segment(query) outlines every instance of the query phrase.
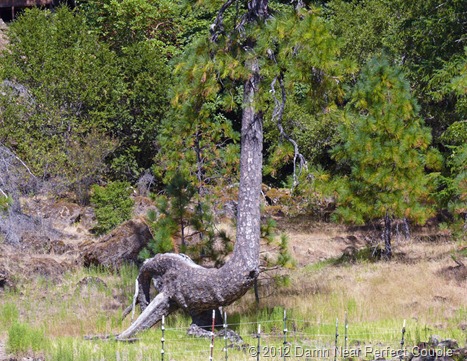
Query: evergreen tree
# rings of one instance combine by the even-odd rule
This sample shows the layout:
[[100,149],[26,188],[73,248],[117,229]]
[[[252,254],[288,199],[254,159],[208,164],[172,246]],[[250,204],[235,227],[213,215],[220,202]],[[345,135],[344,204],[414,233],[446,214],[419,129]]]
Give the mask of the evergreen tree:
[[353,92],[344,123],[339,129],[343,143],[333,149],[334,157],[349,168],[349,174],[343,178],[338,193],[338,207],[335,215],[346,221],[359,224],[376,219],[384,219],[384,230],[385,254],[389,259],[392,255],[391,244],[391,220],[395,218],[408,218],[422,223],[430,213],[427,202],[429,194],[428,178],[425,173],[426,155],[431,139],[430,133],[417,114],[418,106],[411,94],[409,84],[400,69],[391,65],[383,58],[374,58],[363,70],[361,76]]

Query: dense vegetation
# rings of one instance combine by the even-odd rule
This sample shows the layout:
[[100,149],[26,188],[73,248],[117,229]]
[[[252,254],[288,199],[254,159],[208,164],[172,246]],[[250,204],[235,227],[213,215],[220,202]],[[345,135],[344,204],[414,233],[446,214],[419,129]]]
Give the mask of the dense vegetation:
[[[153,193],[164,191],[167,197],[160,207],[167,226],[175,229],[157,239],[153,250],[171,248],[167,240],[184,226],[180,219],[191,216],[191,223],[200,222],[203,209],[225,203],[234,197],[238,171],[242,87],[248,55],[240,49],[234,31],[215,46],[209,40],[209,25],[214,23],[220,4],[214,1],[193,2],[160,0],[80,0],[73,10],[63,6],[54,11],[35,9],[27,10],[9,26],[9,44],[0,57],[0,146],[15,154],[54,196],[74,194],[79,202],[88,203],[93,188],[95,200],[104,192],[97,185],[130,183],[136,186],[143,182]],[[414,0],[312,1],[297,11],[282,1],[271,2],[273,16],[260,31],[252,34],[251,46],[261,58],[261,90],[256,100],[265,114],[265,154],[264,181],[268,186],[292,188],[292,212],[311,212],[318,217],[324,204],[332,204],[335,219],[360,224],[383,218],[389,228],[391,219],[406,218],[421,224],[436,213],[448,214],[446,221],[463,223],[467,214],[467,41],[465,1]],[[11,178],[0,174],[0,209],[6,209],[13,194],[9,194]],[[183,179],[187,204],[168,204],[178,179]],[[221,31],[229,32],[242,1],[225,12]],[[108,218],[99,230],[109,230],[116,221],[104,210]],[[209,226],[196,226],[208,233]]]

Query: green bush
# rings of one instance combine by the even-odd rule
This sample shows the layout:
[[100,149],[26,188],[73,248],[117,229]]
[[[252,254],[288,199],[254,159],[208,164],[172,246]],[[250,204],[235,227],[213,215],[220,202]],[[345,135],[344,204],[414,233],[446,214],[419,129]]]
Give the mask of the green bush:
[[123,222],[131,218],[134,201],[130,198],[131,190],[131,185],[127,182],[116,181],[110,183],[105,187],[94,185],[92,188],[91,203],[94,207],[98,224],[93,230],[98,234],[104,234]]

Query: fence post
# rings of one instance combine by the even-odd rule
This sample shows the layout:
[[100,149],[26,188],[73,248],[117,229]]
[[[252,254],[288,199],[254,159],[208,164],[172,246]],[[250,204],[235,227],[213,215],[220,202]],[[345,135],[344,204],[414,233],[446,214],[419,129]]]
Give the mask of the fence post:
[[345,312],[345,329],[344,346],[344,350],[347,350],[348,344],[348,323],[347,312]]
[[261,326],[262,325],[258,324],[258,331],[257,336],[258,340],[257,345],[257,356],[256,354],[257,361],[261,360],[260,359],[260,355],[261,349],[260,350],[261,345],[260,341],[261,337]]
[[403,322],[402,335],[400,345],[401,345],[400,356],[400,361],[402,361],[405,352],[404,351],[405,338],[406,326],[406,321],[405,318]]
[[164,348],[165,340],[165,317],[166,316],[162,315],[161,328],[162,333],[161,340],[161,361],[164,361],[164,356],[165,352]]
[[338,347],[338,335],[339,337],[338,330],[338,318],[336,318],[336,322],[335,335],[335,348],[334,361],[337,361]]
[[213,361],[214,340],[215,322],[215,310],[213,310],[212,315],[212,323],[211,338],[210,351],[210,355],[209,360],[212,361]]
[[286,309],[284,309],[283,320],[284,325],[283,332],[284,336],[283,347],[283,357],[284,361],[286,360],[286,354],[287,336],[287,331],[288,333],[287,326],[287,320]]
[[225,343],[224,347],[225,357],[225,361],[229,360],[228,359],[228,355],[227,336],[227,314],[224,310],[224,322],[223,326],[224,330],[224,341]]

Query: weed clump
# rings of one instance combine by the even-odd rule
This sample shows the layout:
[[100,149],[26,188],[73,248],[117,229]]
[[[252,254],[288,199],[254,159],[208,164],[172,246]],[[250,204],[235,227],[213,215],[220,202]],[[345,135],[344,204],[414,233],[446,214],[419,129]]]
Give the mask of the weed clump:
[[31,352],[36,353],[34,352],[42,351],[46,350],[48,345],[48,341],[43,330],[33,328],[27,324],[18,322],[14,322],[11,326],[8,331],[8,337],[6,345],[8,352],[15,354],[25,354]]

